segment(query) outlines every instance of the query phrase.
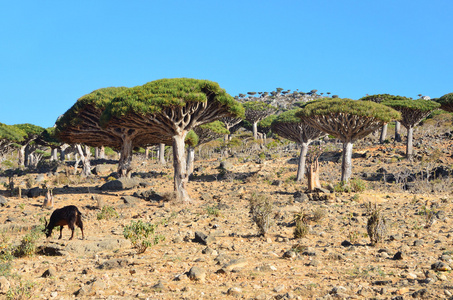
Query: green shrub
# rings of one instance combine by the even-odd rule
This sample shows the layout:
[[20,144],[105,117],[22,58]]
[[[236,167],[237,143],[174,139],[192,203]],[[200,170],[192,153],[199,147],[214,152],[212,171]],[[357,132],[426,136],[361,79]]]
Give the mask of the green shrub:
[[33,288],[37,284],[31,281],[20,281],[19,285],[12,287],[7,291],[6,295],[6,299],[10,300],[21,299],[30,299],[32,296]]
[[114,218],[118,218],[119,215],[118,214],[114,208],[110,206],[103,206],[100,213],[98,213],[97,218],[97,220],[103,220],[101,219],[109,220]]
[[13,254],[16,257],[26,257],[31,256],[36,253],[37,249],[36,241],[37,243],[37,241],[43,233],[43,226],[38,226],[34,228],[22,238],[21,243],[14,249]]
[[365,191],[367,189],[367,185],[365,181],[361,179],[355,178],[351,178],[348,183],[343,182],[343,181],[334,186],[334,191],[337,192],[348,192],[346,193],[354,192],[356,193]]
[[258,227],[260,235],[265,236],[270,228],[271,224],[271,215],[273,211],[273,204],[268,195],[262,194],[257,195],[256,193],[253,193],[251,199],[249,200],[250,204],[250,212],[252,219]]
[[156,235],[155,230],[156,232],[157,225],[149,223],[145,223],[139,219],[137,222],[131,220],[131,225],[125,226],[123,234],[126,239],[130,240],[133,245],[133,247],[137,249],[138,253],[144,253],[147,248],[157,244],[161,241],[165,240],[165,237],[161,235]]

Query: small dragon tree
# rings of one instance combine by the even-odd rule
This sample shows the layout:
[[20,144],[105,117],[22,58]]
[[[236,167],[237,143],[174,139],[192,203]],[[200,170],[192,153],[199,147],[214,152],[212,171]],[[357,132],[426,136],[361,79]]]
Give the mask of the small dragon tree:
[[224,135],[224,141],[226,144],[229,140],[230,134],[230,129],[239,124],[242,120],[242,118],[236,117],[225,117],[219,120],[223,123],[224,123],[226,130],[228,130],[228,133]]
[[188,146],[187,153],[187,176],[190,176],[193,172],[194,165],[195,147],[219,138],[229,133],[225,126],[221,121],[218,120],[213,122],[198,126],[189,132],[186,137],[186,145]]
[[345,183],[349,182],[352,172],[352,156],[353,142],[366,136],[392,120],[400,119],[400,113],[387,106],[369,101],[361,101],[348,99],[334,98],[325,98],[318,100],[314,100],[303,105],[301,110],[296,113],[296,115],[315,128],[331,135],[339,139],[343,142],[342,166],[341,181]]
[[22,130],[15,126],[0,123],[0,162],[2,162],[5,155],[12,151],[14,149],[13,145],[17,145],[17,143],[23,142],[27,134]]
[[438,103],[430,100],[419,99],[413,100],[406,98],[404,99],[392,100],[384,101],[383,104],[392,108],[400,112],[402,117],[401,123],[407,130],[406,157],[407,159],[412,160],[413,158],[413,130],[416,125],[430,114],[434,110],[442,105]]
[[36,150],[37,146],[35,142],[36,140],[45,129],[39,126],[27,123],[23,124],[19,124],[13,125],[26,133],[23,141],[19,143],[20,147],[19,152],[19,165],[27,167],[30,166],[31,158],[32,153]]
[[[375,95],[368,95],[359,99],[359,100],[366,101],[371,101],[377,103],[381,103],[385,101],[394,100],[402,100],[409,99],[404,97],[391,95],[389,94],[377,94]],[[400,127],[400,123],[399,121],[395,121],[395,141],[397,142],[401,142]],[[386,138],[388,124],[387,126],[387,123],[381,128],[380,143],[383,144]]]
[[149,135],[166,141],[168,137],[172,139],[174,175],[174,188],[177,200],[186,201],[191,200],[185,188],[188,181],[185,154],[185,138],[189,131],[198,126],[229,116],[243,116],[243,106],[228,94],[217,83],[210,81],[185,78],[176,78],[174,79],[163,79],[150,82],[142,86],[132,88],[117,96],[107,107],[102,116],[103,123],[108,128],[121,126],[128,129],[143,132],[149,132]]
[[258,138],[258,131],[257,126],[258,122],[259,122],[275,112],[276,108],[264,102],[260,101],[248,101],[243,104],[245,111],[245,119],[252,123],[253,129],[253,136],[255,140]]
[[[102,114],[105,108],[112,100],[117,95],[127,90],[125,87],[110,87],[96,90],[89,94],[83,96],[61,117],[56,121],[56,130],[55,134],[59,140],[70,144],[82,144],[95,147],[107,146],[117,149],[121,149],[121,155],[118,166],[118,173],[120,177],[130,177],[132,168],[131,169],[132,151],[133,147],[143,146],[152,143],[154,137],[148,132],[141,132],[124,127],[120,124],[116,124],[107,128],[102,126],[100,120]],[[83,173],[86,176],[90,175],[89,160],[80,145],[77,148],[79,153],[82,157],[82,162],[84,166]]]
[[450,94],[446,94],[436,100],[441,106],[440,108],[448,112],[453,112],[453,93],[448,93]]
[[314,140],[326,134],[324,132],[314,128],[303,121],[305,120],[295,116],[298,109],[294,109],[282,113],[273,121],[271,127],[273,132],[284,138],[297,143],[301,146],[301,148],[296,181],[301,182],[303,178],[305,170],[305,163],[309,144]]

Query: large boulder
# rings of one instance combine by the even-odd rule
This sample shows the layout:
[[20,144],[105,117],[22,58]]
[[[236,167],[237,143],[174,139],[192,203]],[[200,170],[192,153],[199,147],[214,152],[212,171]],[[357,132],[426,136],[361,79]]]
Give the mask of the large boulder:
[[136,187],[140,185],[140,181],[133,178],[121,178],[116,180],[110,181],[101,186],[100,190],[107,191],[115,191],[131,189]]

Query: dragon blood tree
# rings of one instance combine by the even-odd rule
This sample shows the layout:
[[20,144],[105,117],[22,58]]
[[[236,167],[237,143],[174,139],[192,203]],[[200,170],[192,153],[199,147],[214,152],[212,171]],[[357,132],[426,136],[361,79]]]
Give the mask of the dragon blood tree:
[[304,119],[296,116],[296,112],[300,109],[293,109],[279,114],[274,120],[271,125],[272,131],[280,136],[301,145],[301,148],[296,181],[301,182],[303,178],[305,170],[305,163],[309,144],[314,140],[326,134],[324,132],[311,126],[304,122]]
[[440,108],[448,112],[453,112],[453,93],[448,93],[450,94],[446,94],[436,100],[441,106]]
[[[106,127],[101,125],[101,116],[104,110],[114,97],[128,89],[124,87],[109,87],[99,89],[78,99],[76,103],[62,116],[57,121],[55,135],[58,139],[68,144],[82,144],[89,146],[98,147],[107,146],[115,149],[119,149],[121,154],[118,166],[118,173],[120,177],[130,177],[132,168],[131,169],[132,148],[148,145],[153,143],[155,138],[150,131],[134,130],[125,127],[120,124],[115,124],[115,126]],[[83,169],[83,175],[87,176],[91,174],[89,166],[89,152],[83,151],[82,147],[78,145],[77,148],[82,157]],[[155,143],[159,142],[156,139]]]
[[407,130],[406,155],[407,160],[413,160],[413,128],[417,125],[433,111],[441,106],[439,103],[429,100],[420,99],[414,100],[406,98],[404,99],[390,100],[382,102],[383,104],[392,108],[400,112],[402,117],[400,122]]
[[[368,95],[359,99],[359,100],[366,101],[370,101],[378,103],[381,103],[385,101],[394,100],[404,100],[409,99],[409,98],[387,94],[377,94],[373,95]],[[399,121],[395,121],[395,141],[397,142],[401,142],[400,126],[400,122]],[[383,124],[385,125],[381,128],[380,143],[383,144],[386,138],[387,132],[387,124]]]
[[203,144],[220,138],[229,133],[229,132],[225,127],[224,123],[218,120],[213,122],[202,125],[199,126],[190,131],[186,137],[187,153],[187,172],[189,177],[193,172],[194,167],[195,147],[199,146]]
[[2,162],[5,156],[13,150],[17,144],[23,142],[27,136],[27,133],[16,126],[0,123],[0,162]]
[[185,139],[188,132],[198,126],[229,116],[243,116],[243,106],[238,102],[216,83],[210,81],[185,78],[176,78],[174,79],[164,79],[153,81],[137,87],[131,88],[117,96],[107,107],[102,116],[102,123],[108,128],[114,128],[120,126],[132,131],[149,132],[149,136],[159,139],[166,143],[167,138],[170,137],[173,150],[174,182],[174,191],[178,200],[189,201],[190,198],[186,190],[188,179],[185,154]]
[[331,135],[339,139],[343,142],[343,153],[341,179],[342,182],[347,183],[351,177],[352,171],[352,155],[353,143],[357,140],[362,138],[373,132],[392,120],[397,120],[401,118],[400,113],[389,107],[384,105],[369,101],[364,101],[336,98],[325,98],[308,102],[303,105],[301,110],[295,114],[311,126],[315,128]]
[[243,103],[245,111],[245,119],[251,123],[253,127],[253,134],[255,141],[258,137],[258,122],[259,122],[272,114],[276,111],[276,108],[264,102],[260,101],[248,101]]

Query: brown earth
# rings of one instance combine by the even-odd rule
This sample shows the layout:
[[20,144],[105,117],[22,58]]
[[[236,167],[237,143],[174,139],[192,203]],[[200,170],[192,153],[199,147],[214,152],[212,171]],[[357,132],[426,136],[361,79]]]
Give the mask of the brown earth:
[[[37,242],[39,254],[11,260],[12,268],[6,271],[0,268],[0,298],[65,299],[370,299],[453,299],[453,239],[453,198],[451,194],[451,175],[428,181],[416,173],[422,170],[447,169],[453,164],[448,140],[430,143],[416,148],[418,155],[416,163],[405,162],[403,146],[395,147],[391,144],[376,147],[366,142],[354,148],[353,174],[368,185],[363,192],[329,192],[304,196],[305,183],[294,183],[296,149],[288,151],[277,150],[264,157],[258,153],[226,159],[232,166],[228,176],[219,176],[219,159],[198,160],[195,167],[200,168],[188,186],[193,202],[185,204],[162,200],[158,201],[123,197],[152,189],[157,195],[164,196],[172,191],[172,171],[170,165],[162,167],[149,160],[135,158],[134,163],[141,181],[149,185],[120,191],[102,191],[98,189],[107,179],[98,175],[85,180],[57,183],[58,174],[40,178],[55,188],[55,208],[74,204],[84,213],[85,241],[77,227],[74,240],[69,241],[70,230],[64,227],[62,240],[58,240],[58,229],[47,242],[42,234]],[[41,207],[45,198],[10,197],[7,191],[1,191],[7,202],[0,210],[0,229],[9,243],[17,245],[33,226],[40,224],[40,217],[49,218],[52,211]],[[158,224],[157,232],[166,239],[140,255],[123,236],[123,230],[133,219]],[[272,227],[266,237],[261,237],[249,214],[249,200],[253,193],[268,195],[273,201]],[[366,230],[371,204],[377,206],[387,221],[388,233],[384,241],[372,247]],[[321,183],[329,190],[338,183],[340,168],[337,149],[321,157]],[[301,211],[312,217],[317,214],[320,220],[308,219],[309,233],[301,239],[294,239],[294,214]],[[113,207],[118,214],[117,218],[97,220],[102,206]],[[36,173],[16,178],[16,184],[25,187],[27,176],[37,178]],[[385,182],[381,175],[386,172],[397,176],[397,182]],[[194,239],[196,231],[207,235],[206,245]],[[146,172],[153,170],[153,175],[146,179]]]

